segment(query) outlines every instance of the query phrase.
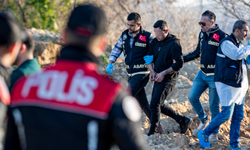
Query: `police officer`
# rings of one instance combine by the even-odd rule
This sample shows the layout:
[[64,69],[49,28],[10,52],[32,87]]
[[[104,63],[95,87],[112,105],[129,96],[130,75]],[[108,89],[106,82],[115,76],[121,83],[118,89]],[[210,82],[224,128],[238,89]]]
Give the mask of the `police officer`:
[[[214,78],[216,87],[220,100],[222,110],[209,124],[206,128],[198,133],[199,142],[202,148],[210,148],[210,143],[209,138],[213,131],[217,129],[222,124],[226,121],[231,118],[230,133],[230,144],[229,149],[234,150],[241,150],[240,141],[239,143],[241,121],[244,117],[244,110],[243,108],[247,90],[248,90],[248,83],[247,68],[249,59],[250,51],[250,45],[243,47],[242,41],[246,39],[249,31],[248,23],[243,20],[237,20],[233,27],[233,33],[229,36],[225,38],[220,42],[216,58],[215,65],[215,76]],[[249,57],[246,59],[247,55]]]
[[[214,81],[214,72],[216,55],[219,43],[226,35],[219,27],[215,22],[216,21],[216,17],[214,13],[208,10],[202,14],[199,24],[201,27],[201,31],[199,35],[198,43],[196,49],[192,52],[184,56],[184,62],[188,62],[197,58],[200,57],[200,70],[196,76],[194,80],[188,97],[194,109],[198,115],[200,122],[199,126],[193,131],[193,135],[197,136],[197,133],[204,128],[208,121],[208,117],[205,113],[201,104],[199,98],[204,91],[209,87],[209,105],[212,119],[216,117],[219,112],[219,98],[216,89]],[[218,129],[209,137],[211,141],[218,141],[217,137]]]
[[24,78],[20,79],[13,88],[12,93],[12,99],[9,112],[9,117],[5,147],[6,150],[20,149],[35,150],[53,150],[57,149],[64,150],[72,149],[105,150],[110,149],[115,142],[122,149],[143,150],[149,148],[141,136],[141,133],[138,122],[141,116],[140,107],[138,103],[135,99],[124,92],[121,85],[112,81],[107,77],[98,73],[98,57],[103,53],[106,46],[106,38],[105,34],[106,24],[106,17],[104,11],[99,8],[89,4],[79,6],[74,9],[70,16],[64,36],[66,46],[61,50],[59,58],[54,66],[47,68],[44,72]]
[[[127,18],[127,27],[128,29],[123,32],[118,41],[113,49],[109,58],[109,63],[106,69],[108,73],[112,74],[113,69],[113,65],[112,65],[120,55],[124,51],[126,67],[128,75],[128,81],[132,91],[132,95],[138,100],[143,111],[144,111],[148,118],[151,118],[151,113],[149,108],[149,104],[147,99],[144,87],[146,86],[149,79],[148,75],[149,73],[144,61],[143,58],[146,54],[150,44],[153,38],[152,39],[151,33],[148,32],[144,30],[143,29],[141,25],[141,18],[139,14],[134,12],[130,14],[129,14]],[[159,131],[161,134],[162,130],[161,126],[159,126],[159,127]]]
[[[147,56],[144,57],[146,63],[150,71],[150,80],[155,81],[154,84],[150,106],[151,112],[151,124],[150,129],[148,134],[149,136],[156,133],[159,125],[160,115],[162,113],[174,119],[180,126],[180,132],[184,134],[187,130],[192,121],[192,120],[175,112],[173,109],[164,104],[164,102],[167,97],[173,89],[176,83],[178,75],[178,71],[182,68],[183,64],[182,51],[179,39],[175,36],[169,33],[168,27],[166,22],[162,20],[158,20],[154,25],[154,30],[156,37],[152,42],[148,51]],[[172,62],[174,58],[175,63]]]

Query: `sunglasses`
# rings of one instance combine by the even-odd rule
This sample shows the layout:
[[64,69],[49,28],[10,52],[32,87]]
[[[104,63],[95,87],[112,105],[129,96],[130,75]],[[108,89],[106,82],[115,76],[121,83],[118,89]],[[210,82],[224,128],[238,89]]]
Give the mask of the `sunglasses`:
[[203,22],[199,22],[199,25],[206,26],[206,23]]

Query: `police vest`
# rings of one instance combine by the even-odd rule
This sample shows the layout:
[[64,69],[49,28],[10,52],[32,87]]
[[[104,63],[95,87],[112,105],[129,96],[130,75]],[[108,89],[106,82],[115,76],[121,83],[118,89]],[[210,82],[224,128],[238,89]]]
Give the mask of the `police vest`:
[[200,65],[200,69],[207,75],[214,75],[215,62],[217,50],[219,45],[219,43],[226,35],[224,32],[219,29],[218,24],[217,27],[213,29],[209,35],[203,32],[200,33],[200,38],[199,42],[201,51]]
[[130,31],[126,30],[122,33],[122,37],[123,43],[122,41],[123,50],[125,57],[126,68],[128,73],[133,73],[142,71],[146,71],[148,70],[144,60],[143,58],[147,53],[149,46],[149,38],[151,33],[150,33],[146,31],[141,28],[138,34],[134,37],[134,41],[132,45],[132,49],[130,46],[130,38],[133,38],[127,33]]
[[[106,77],[98,74],[96,71],[97,69],[97,65],[89,62],[81,63],[74,61],[58,60],[55,66],[47,69],[43,72],[39,74],[29,76],[28,78],[24,78],[19,81],[14,87],[12,91],[12,98],[11,107],[22,106],[36,106],[49,109],[86,115],[92,117],[99,119],[106,119],[115,99],[120,91],[122,91],[122,85],[115,83]],[[66,70],[65,68],[71,68]]]
[[[228,57],[222,53],[221,47],[219,46],[217,55],[216,59],[216,63],[214,80],[218,82],[221,82],[227,85],[235,87],[241,87],[241,83],[243,78],[242,64],[242,60],[233,60]],[[239,44],[237,43],[236,39],[232,33],[231,35],[223,39],[220,43],[221,46],[221,44],[223,41],[228,40],[230,41],[239,48]]]

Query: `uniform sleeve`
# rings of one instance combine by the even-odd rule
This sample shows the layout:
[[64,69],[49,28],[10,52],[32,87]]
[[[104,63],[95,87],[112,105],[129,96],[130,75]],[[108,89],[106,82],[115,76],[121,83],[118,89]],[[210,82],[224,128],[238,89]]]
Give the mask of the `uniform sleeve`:
[[123,40],[122,41],[122,36],[121,36],[113,49],[112,48],[111,54],[109,58],[109,60],[112,60],[110,61],[116,62],[117,58],[119,57],[123,50],[122,44]]
[[183,60],[182,53],[182,49],[180,45],[181,44],[176,43],[175,44],[171,51],[172,58],[177,62],[175,64],[174,62],[171,66],[174,71],[179,71],[183,66],[184,61]]
[[201,32],[199,35],[198,43],[196,49],[192,52],[188,54],[183,56],[184,62],[188,62],[197,58],[200,57],[201,52],[200,45],[200,36]]
[[16,82],[23,76],[25,75],[21,72],[19,71],[13,71],[13,72],[10,77],[10,80],[9,91],[11,91]]
[[6,137],[4,145],[4,150],[21,150],[20,146],[20,142],[19,140],[17,128],[15,124],[14,119],[12,112],[10,108],[8,108],[8,113],[7,111],[8,119],[7,126]]
[[231,41],[226,40],[224,41],[223,41],[221,45],[221,49],[223,53],[224,54],[228,57],[233,60],[240,60],[247,57],[249,54],[250,56],[250,47],[249,45],[241,48],[239,48],[232,43]]
[[139,126],[139,122],[141,117],[141,112],[140,107],[138,103],[134,97],[128,96],[124,93],[122,91],[116,99],[114,104],[110,112],[110,119],[112,134],[112,136],[116,143],[119,147],[121,150],[125,150],[129,149],[134,150],[147,150],[149,149],[148,145],[145,140],[142,136],[142,133]]

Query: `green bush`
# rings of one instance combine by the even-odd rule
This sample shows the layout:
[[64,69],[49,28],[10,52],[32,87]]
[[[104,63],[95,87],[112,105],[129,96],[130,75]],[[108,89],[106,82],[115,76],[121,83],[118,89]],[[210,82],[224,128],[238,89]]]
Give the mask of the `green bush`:
[[60,28],[65,25],[67,17],[73,6],[71,6],[70,0],[21,0],[17,1],[13,0],[9,0],[8,4],[4,7],[0,8],[6,10],[11,10],[22,25],[26,28],[32,28],[32,27],[40,29],[44,29],[56,32],[58,32],[59,28]]

